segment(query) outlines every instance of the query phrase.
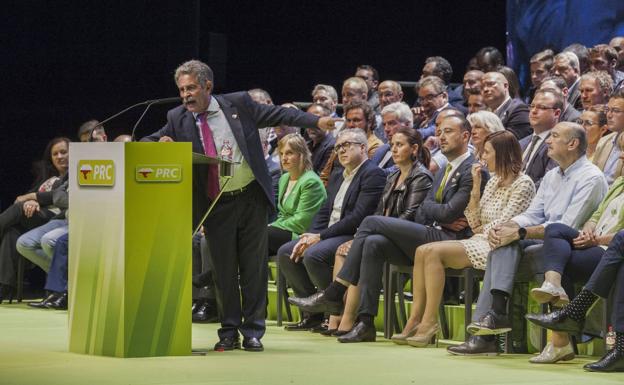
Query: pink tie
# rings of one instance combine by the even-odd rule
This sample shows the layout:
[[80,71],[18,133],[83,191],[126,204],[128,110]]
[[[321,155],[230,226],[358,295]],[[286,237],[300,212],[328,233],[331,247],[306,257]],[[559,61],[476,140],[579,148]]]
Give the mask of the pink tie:
[[[200,127],[206,156],[212,157],[216,157],[217,154],[212,132],[206,118],[206,113],[199,114]],[[208,165],[207,192],[208,197],[212,200],[216,198],[219,192],[219,173],[217,164]]]

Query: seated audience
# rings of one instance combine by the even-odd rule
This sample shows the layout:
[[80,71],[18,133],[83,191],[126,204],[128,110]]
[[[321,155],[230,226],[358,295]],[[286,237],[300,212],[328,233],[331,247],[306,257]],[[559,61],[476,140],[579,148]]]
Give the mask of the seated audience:
[[527,98],[527,102],[532,100],[534,95],[535,90],[537,90],[544,79],[550,76],[554,62],[554,52],[550,49],[546,49],[533,55],[530,59],[530,75],[531,85],[528,92]]
[[609,41],[609,46],[615,50],[617,52],[618,56],[618,63],[616,67],[616,70],[620,71],[624,71],[624,36],[619,36],[611,39],[610,43]]
[[583,110],[589,109],[592,105],[601,104],[607,104],[610,96],[613,90],[613,80],[605,71],[592,71],[585,74],[581,77],[580,84],[581,101]]
[[559,121],[575,122],[579,118],[581,113],[573,106],[567,101],[568,92],[567,84],[563,78],[555,75],[544,78],[542,82],[539,86],[540,89],[552,88],[557,90],[562,93],[563,97],[563,108],[559,117]]
[[598,143],[601,138],[609,133],[607,122],[606,112],[605,114],[606,105],[596,104],[598,105],[593,105],[588,109],[583,111],[576,123],[580,124],[586,131],[588,142],[588,146],[586,154],[589,160],[593,161],[594,154]]
[[468,110],[468,114],[472,114],[476,112],[489,109],[488,108],[483,99],[483,96],[480,89],[474,88],[467,91],[468,96],[466,97],[467,103],[466,103]]
[[19,256],[15,248],[18,237],[25,232],[46,223],[60,212],[59,208],[55,207],[52,197],[52,191],[62,184],[67,177],[69,139],[62,137],[52,139],[47,145],[41,162],[37,164],[36,179],[33,189],[29,192],[16,198],[15,203],[0,214],[0,303],[5,299],[12,300],[16,284],[16,269]]
[[488,108],[500,118],[504,127],[514,133],[519,140],[533,133],[532,132],[528,119],[528,106],[518,99],[512,99],[509,92],[509,84],[506,78],[500,72],[487,72],[482,79],[482,89],[483,99]]
[[[312,165],[313,171],[320,175],[320,173],[330,157],[332,153],[335,142],[335,139],[332,134],[316,127],[314,128],[306,128],[306,133],[309,139],[308,146],[311,153]],[[321,104],[314,103],[307,109],[307,113],[311,113],[320,117],[330,115],[330,110]]]
[[[364,218],[373,213],[380,199],[385,183],[385,175],[382,170],[372,163],[367,156],[367,138],[361,129],[344,129],[339,135],[336,141],[335,150],[344,171],[332,173],[327,189],[327,200],[315,216],[309,230],[298,238],[283,245],[278,251],[280,269],[297,297],[306,297],[327,287],[332,279],[332,267],[337,248],[345,242],[351,240]],[[302,324],[287,325],[286,330],[302,330],[318,326],[323,320],[323,312],[304,312]],[[371,112],[370,106],[366,105]]]
[[505,66],[500,66],[502,67],[497,68],[497,72],[501,73],[507,79],[509,86],[509,94],[511,98],[516,99],[522,99],[519,80],[514,70],[509,67]]
[[277,219],[268,226],[268,239],[269,255],[276,255],[279,248],[286,243],[297,238],[309,228],[313,219],[326,199],[325,189],[317,174],[312,169],[311,156],[303,138],[298,134],[288,134],[280,140],[278,147],[282,169],[284,173],[279,180],[278,199],[277,207],[278,211]]
[[365,81],[368,89],[368,95],[366,101],[373,109],[377,113],[379,113],[380,105],[380,99],[377,90],[379,82],[379,75],[377,70],[373,66],[369,65],[358,65],[356,69],[355,77],[359,77]]
[[318,84],[313,88],[312,95],[312,102],[316,104],[320,104],[324,106],[330,110],[330,116],[336,118],[334,117],[338,117],[336,110],[338,102],[338,96],[335,88],[330,85],[322,84]]
[[379,113],[376,114],[377,126],[374,132],[386,145],[390,140],[390,138],[386,137],[384,128],[382,112],[384,108],[390,104],[402,101],[404,95],[400,84],[391,80],[387,80],[380,83],[379,88]]
[[[464,75],[462,83],[460,87],[464,106],[468,106],[469,95],[474,94],[481,94],[481,81],[484,74],[482,71],[476,70],[468,70]],[[469,111],[461,111],[465,113],[469,113]]]
[[[381,112],[383,125],[385,134],[391,143],[392,137],[397,130],[401,128],[413,129],[413,115],[408,105],[401,102],[396,102],[388,105],[384,106]],[[378,148],[371,160],[377,165],[388,172],[395,171],[391,148],[391,144],[384,144]]]
[[554,75],[562,77],[565,81],[568,87],[568,94],[567,101],[576,108],[579,109],[581,105],[580,100],[580,92],[579,87],[580,78],[582,74],[580,68],[579,59],[573,52],[565,51],[556,55],[554,59],[554,64],[553,71]]
[[474,147],[474,155],[477,160],[482,160],[481,156],[483,152],[486,138],[492,133],[505,130],[499,118],[494,113],[487,111],[480,111],[468,115],[467,119],[470,123],[472,127],[471,142]]
[[[425,347],[439,330],[438,313],[444,287],[445,268],[462,269],[468,267],[485,270],[488,253],[492,250],[487,238],[488,231],[496,225],[507,221],[526,210],[535,193],[533,181],[521,172],[522,158],[520,147],[516,137],[508,131],[502,130],[488,135],[485,139],[480,163],[474,163],[471,170],[473,181],[469,202],[464,213],[474,234],[471,238],[463,240],[452,240],[429,243],[418,247],[415,253],[412,289],[414,298],[410,316],[402,333],[392,337],[393,342],[419,347]],[[487,183],[481,197],[481,170],[484,165],[495,174]]]
[[590,62],[592,71],[604,71],[608,73],[613,80],[613,95],[624,88],[624,72],[617,70],[616,68],[618,64],[618,55],[617,51],[606,44],[599,44],[590,49],[589,56],[590,54]]
[[420,79],[430,76],[435,76],[441,79],[446,87],[448,99],[448,103],[465,114],[467,112],[465,107],[461,88],[455,89],[449,88],[453,73],[452,67],[448,60],[440,56],[433,56],[426,59],[422,70]]
[[[532,290],[531,295],[540,303],[551,303],[557,306],[566,305],[569,301],[569,295],[574,289],[573,284],[579,282],[586,282],[602,258],[606,248],[612,240],[616,233],[624,228],[624,177],[620,177],[615,182],[597,209],[590,218],[583,226],[581,231],[560,223],[551,224],[546,227],[543,247],[545,280],[541,287]],[[552,339],[539,355],[530,359],[531,363],[555,363],[561,360],[566,361],[573,359],[575,355],[567,333],[554,331],[552,335]]]
[[604,173],[610,186],[616,178],[624,174],[624,163],[620,157],[622,150],[618,143],[618,139],[624,130],[624,90],[611,97],[605,110],[607,119],[607,125],[611,133],[601,138],[596,147],[596,150],[594,154],[593,161]]
[[601,359],[596,362],[586,364],[582,367],[587,371],[604,372],[624,372],[624,313],[622,296],[624,292],[624,278],[624,231],[620,230],[612,239],[607,248],[583,289],[566,307],[548,314],[529,314],[525,317],[530,321],[540,326],[551,330],[565,333],[578,334],[583,330],[586,314],[599,298],[607,299],[613,289],[614,295],[614,307],[612,317],[616,336],[615,347],[604,355]]
[[[590,71],[589,49],[585,46],[579,43],[573,43],[563,49],[562,52],[569,52],[573,53],[577,56],[579,63],[579,67],[581,75],[586,73]],[[574,106],[577,108],[579,106]]]
[[[391,139],[393,164],[396,164],[395,170],[388,176],[384,190],[374,215],[394,217],[418,223],[421,219],[417,215],[418,209],[431,187],[433,178],[425,165],[429,164],[430,158],[428,149],[423,146],[422,138],[418,132],[410,128],[401,127],[396,130]],[[320,334],[336,336],[344,335],[351,329],[354,323],[359,303],[359,291],[357,286],[350,286],[347,292],[344,311],[341,317],[331,315],[327,331]],[[338,248],[335,258],[333,279],[335,279],[343,264],[353,241],[349,241]],[[409,107],[403,103],[408,112]]]
[[493,250],[488,257],[483,284],[478,300],[472,323],[468,327],[468,332],[473,334],[468,341],[460,345],[446,348],[451,354],[462,355],[486,355],[499,354],[494,334],[506,333],[512,329],[507,314],[507,303],[512,291],[516,270],[527,247],[540,244],[546,226],[552,223],[562,223],[578,229],[595,210],[607,191],[607,184],[604,176],[598,168],[587,160],[585,154],[587,143],[584,129],[575,123],[561,122],[553,128],[547,142],[549,148],[548,155],[557,162],[558,167],[549,171],[544,177],[536,194],[527,210],[509,221],[495,226],[489,231],[488,238]]
[[79,128],[78,133],[78,137],[81,142],[107,142],[107,135],[103,125],[97,126],[99,123],[99,121],[94,119],[83,123]]
[[489,72],[494,71],[500,66],[504,65],[504,59],[502,53],[496,48],[491,46],[487,46],[482,48],[477,52],[475,56],[477,65],[480,70],[485,73]]
[[[344,264],[334,281],[326,289],[308,297],[300,296],[292,297],[288,300],[306,312],[328,313],[339,314],[343,306],[342,297],[350,285],[359,285],[360,297],[358,312],[358,321],[348,333],[338,338],[339,342],[354,342],[375,341],[376,335],[373,319],[377,312],[379,297],[382,284],[383,267],[385,262],[403,265],[412,265],[415,251],[418,246],[435,241],[467,238],[471,233],[463,213],[468,203],[473,184],[471,170],[475,158],[468,150],[471,127],[465,117],[451,116],[442,120],[439,128],[441,132],[440,139],[442,151],[449,161],[445,169],[438,172],[434,179],[433,185],[419,210],[418,215],[422,218],[416,223],[402,219],[382,216],[370,216],[363,221],[357,232]],[[482,187],[487,181],[487,177],[482,177]]]
[[414,115],[414,125],[418,125],[418,129],[425,141],[431,136],[435,135],[435,121],[438,114],[444,109],[449,108],[447,88],[446,84],[438,76],[428,76],[421,79],[418,83],[418,105],[420,106],[413,109]]

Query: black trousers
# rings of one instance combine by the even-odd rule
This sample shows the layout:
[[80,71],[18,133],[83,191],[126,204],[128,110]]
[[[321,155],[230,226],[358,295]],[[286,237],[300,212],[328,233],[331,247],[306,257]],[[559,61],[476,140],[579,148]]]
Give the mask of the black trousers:
[[222,196],[211,214],[204,223],[205,234],[210,250],[210,255],[214,272],[217,300],[221,316],[221,327],[218,332],[220,338],[238,336],[238,330],[246,338],[261,338],[265,331],[266,303],[268,276],[267,233],[269,206],[261,187],[254,180],[247,190],[235,196]]
[[276,255],[280,247],[285,244],[291,241],[293,233],[290,231],[279,228],[278,227],[268,226],[268,251],[269,255]]
[[20,235],[27,231],[44,224],[51,218],[52,213],[44,209],[39,212],[34,214],[31,218],[26,218],[23,212],[23,203],[15,203],[0,214],[0,284],[15,286],[16,282],[16,266],[19,255],[16,249],[16,242]]
[[445,240],[456,239],[455,234],[447,231],[396,218],[380,216],[370,216],[364,219],[357,232],[344,264],[337,276],[350,283],[359,285],[360,291],[360,303],[358,314],[377,315],[379,299],[382,286],[383,265],[386,261],[399,265],[412,265],[417,247],[426,243]]
[[613,325],[616,332],[624,333],[624,230],[620,230],[612,240],[586,285],[586,289],[603,298],[607,298],[612,288],[614,288],[614,301],[612,320]]

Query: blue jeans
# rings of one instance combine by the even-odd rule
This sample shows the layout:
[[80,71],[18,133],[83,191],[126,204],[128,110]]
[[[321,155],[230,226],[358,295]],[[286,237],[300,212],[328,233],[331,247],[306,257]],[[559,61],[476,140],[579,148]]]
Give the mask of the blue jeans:
[[46,282],[45,289],[50,291],[59,292],[67,292],[68,268],[68,244],[69,234],[67,233],[58,238],[55,245],[50,268]]
[[55,245],[58,238],[68,232],[68,223],[66,219],[54,219],[41,226],[35,228],[20,236],[17,241],[16,247],[18,252],[26,258],[47,272],[49,270]]

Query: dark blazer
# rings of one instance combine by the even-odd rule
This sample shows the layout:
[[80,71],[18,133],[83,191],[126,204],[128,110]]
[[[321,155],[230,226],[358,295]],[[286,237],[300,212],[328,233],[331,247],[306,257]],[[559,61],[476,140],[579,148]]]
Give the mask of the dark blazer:
[[[246,91],[220,95],[211,95],[216,99],[228,122],[245,161],[249,164],[256,180],[262,188],[271,208],[275,208],[274,192],[259,138],[258,127],[270,127],[282,124],[306,128],[317,126],[319,117],[298,110],[279,106],[259,104],[254,102]],[[203,146],[200,139],[195,119],[190,111],[182,105],[168,111],[167,116],[167,123],[158,131],[141,139],[141,141],[158,141],[161,136],[170,136],[173,140],[181,142],[192,142],[193,152],[204,153]],[[194,226],[197,224],[209,206],[210,201],[206,194],[207,166],[195,166],[193,182],[193,204]]]
[[564,105],[564,110],[561,114],[559,120],[561,122],[576,122],[577,119],[581,116],[581,112],[576,109],[573,105],[568,103],[565,107]]
[[[281,172],[281,168],[279,164],[273,160],[270,155],[265,161],[266,161],[268,171],[271,178],[274,193],[274,197],[276,208],[277,206],[279,181],[282,174]],[[275,219],[276,217],[275,215],[271,215],[270,221]]]
[[395,189],[395,184],[400,175],[400,170],[397,170],[388,176],[382,195],[382,198],[376,210],[375,215],[384,215],[387,210],[390,210],[389,216],[396,217],[410,221],[421,222],[423,218],[417,218],[418,209],[426,197],[432,185],[433,177],[430,171],[417,162],[412,168],[409,175],[404,179],[403,186],[399,189]]
[[567,100],[569,104],[573,106],[577,109],[582,109],[582,105],[580,97],[580,76],[579,78],[572,87],[569,88],[568,93]]
[[379,147],[371,159],[372,162],[383,169],[388,169],[392,168],[392,171],[395,171],[396,169],[391,167],[394,166],[394,162],[391,156],[388,159],[384,164],[381,164],[382,159],[383,160],[387,153],[391,151],[390,144],[387,143]]
[[343,235],[354,235],[362,220],[367,216],[373,214],[381,196],[385,183],[385,173],[368,159],[361,166],[348,187],[343,201],[340,220],[328,228],[328,225],[336,196],[343,181],[343,172],[332,172],[327,189],[327,200],[314,218],[311,228],[311,232],[320,234],[321,239],[325,239]]
[[521,99],[511,99],[503,104],[502,108],[496,113],[501,120],[504,127],[508,130],[515,134],[518,139],[521,139],[531,134],[533,131],[530,125],[528,117],[529,113],[529,108]]
[[[464,212],[470,199],[470,194],[472,187],[473,179],[471,173],[472,164],[476,162],[476,158],[471,154],[468,158],[464,160],[452,174],[448,176],[447,181],[442,194],[442,202],[438,203],[434,197],[444,177],[445,169],[441,168],[435,175],[433,184],[425,200],[420,207],[421,215],[424,220],[423,225],[432,225],[449,224],[460,218],[464,217]],[[458,232],[453,232],[447,229],[444,230],[455,235],[457,239],[466,238],[472,236],[471,228],[467,228]],[[489,174],[483,169],[482,174],[481,192],[482,192],[489,178]]]
[[[525,169],[525,173],[534,181],[536,192],[540,183],[546,172],[559,165],[547,155],[547,146],[545,140],[540,143],[537,151]],[[519,143],[523,154],[529,144],[531,143],[532,135],[523,138]]]
[[314,147],[312,141],[310,144],[310,150],[312,155],[312,159],[313,169],[318,175],[326,164],[332,152],[335,143],[335,139],[331,133],[327,133],[325,137],[321,143]]

